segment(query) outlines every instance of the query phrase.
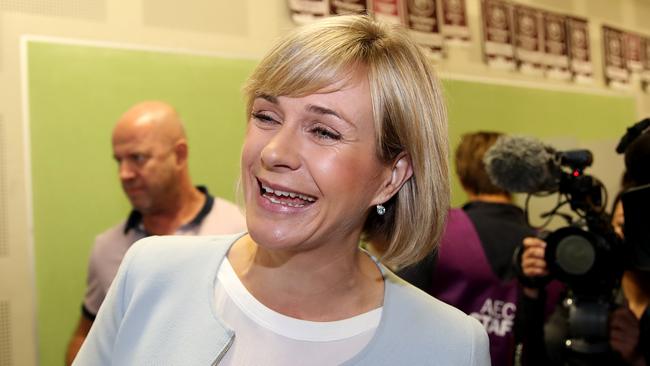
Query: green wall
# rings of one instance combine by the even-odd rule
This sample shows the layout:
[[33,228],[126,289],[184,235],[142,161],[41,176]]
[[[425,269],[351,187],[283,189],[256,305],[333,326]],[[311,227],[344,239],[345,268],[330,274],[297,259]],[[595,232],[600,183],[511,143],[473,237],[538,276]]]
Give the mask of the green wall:
[[[95,235],[123,219],[130,209],[120,189],[110,147],[110,134],[114,122],[130,105],[145,99],[162,99],[176,106],[186,123],[190,146],[190,166],[195,182],[207,184],[214,194],[232,199],[238,170],[238,158],[244,130],[244,106],[240,91],[241,85],[254,65],[253,61],[227,58],[35,42],[29,42],[28,47],[29,102],[34,208],[35,259],[39,348],[41,365],[60,365],[63,361],[66,344],[78,320],[85,282],[87,258]],[[449,105],[450,138],[454,147],[462,133],[479,129],[534,135],[544,138],[578,136],[582,141],[616,139],[635,118],[634,99],[625,97],[562,92],[448,80],[444,84]],[[454,203],[458,204],[464,200],[457,181],[453,179]]]

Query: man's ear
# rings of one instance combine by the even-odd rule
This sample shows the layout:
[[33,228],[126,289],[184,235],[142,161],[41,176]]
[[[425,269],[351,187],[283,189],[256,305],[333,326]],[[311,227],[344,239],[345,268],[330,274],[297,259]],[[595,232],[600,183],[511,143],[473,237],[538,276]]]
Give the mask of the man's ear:
[[176,160],[178,165],[186,165],[188,160],[188,147],[187,143],[185,139],[180,139],[182,140],[177,141],[174,147],[174,153],[176,156]]
[[377,197],[377,201],[372,204],[380,204],[384,203],[394,196],[401,188],[405,182],[411,178],[413,174],[412,163],[410,157],[406,152],[402,152],[391,162],[390,173],[383,184]]

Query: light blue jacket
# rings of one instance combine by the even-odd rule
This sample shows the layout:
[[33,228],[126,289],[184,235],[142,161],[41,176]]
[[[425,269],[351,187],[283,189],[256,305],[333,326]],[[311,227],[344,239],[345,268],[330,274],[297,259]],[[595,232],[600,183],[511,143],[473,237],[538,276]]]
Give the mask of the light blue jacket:
[[[183,236],[151,237],[138,241],[127,253],[87,338],[73,364],[77,366],[128,365],[216,365],[225,354],[234,340],[235,332],[224,325],[215,313],[214,292],[216,277],[220,264],[233,242],[242,235],[228,236],[188,237]],[[446,365],[453,366],[490,364],[488,339],[483,327],[475,320],[456,309],[437,300],[403,281],[381,265],[385,280],[385,290],[382,317],[374,337],[365,348],[344,365]]]

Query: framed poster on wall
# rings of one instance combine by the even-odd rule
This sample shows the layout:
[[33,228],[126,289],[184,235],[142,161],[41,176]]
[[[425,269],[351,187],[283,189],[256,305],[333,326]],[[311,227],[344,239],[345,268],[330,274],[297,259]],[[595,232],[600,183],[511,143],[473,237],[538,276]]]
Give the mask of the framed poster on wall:
[[617,88],[628,88],[630,81],[630,74],[628,70],[625,58],[624,43],[624,32],[620,30],[606,26],[602,27],[604,58],[603,64],[605,79],[608,85]]
[[562,15],[544,11],[543,14],[543,28],[544,48],[545,54],[544,58],[546,67],[546,76],[553,79],[567,80],[571,79],[567,34],[566,17]]
[[593,83],[593,65],[591,61],[588,23],[586,19],[571,17],[566,20],[567,26],[567,37],[570,62],[570,69],[573,75],[574,81],[580,83]]
[[515,58],[513,34],[512,8],[509,2],[498,0],[482,0],[482,6],[483,34],[482,41],[484,60],[490,66],[495,68],[511,70],[515,69]]

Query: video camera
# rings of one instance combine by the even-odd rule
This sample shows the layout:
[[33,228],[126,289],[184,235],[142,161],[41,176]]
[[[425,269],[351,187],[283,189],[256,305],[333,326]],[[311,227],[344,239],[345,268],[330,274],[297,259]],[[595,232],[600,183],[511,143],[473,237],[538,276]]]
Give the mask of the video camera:
[[557,214],[560,208],[568,204],[570,208],[580,219],[574,222],[570,215],[561,216],[567,220],[568,226],[556,230],[547,234],[544,239],[547,243],[545,258],[551,275],[566,284],[577,299],[605,299],[617,285],[625,267],[624,258],[625,247],[614,231],[606,212],[607,194],[604,185],[596,178],[583,172],[593,161],[592,154],[587,149],[556,153],[558,160],[555,171],[558,177],[558,187],[557,192],[561,198],[555,208],[543,215],[550,217]]
[[[502,137],[486,153],[484,159],[487,172],[494,183],[507,191],[528,193],[526,207],[532,195],[558,194],[558,201],[555,207],[541,216],[549,219],[555,216],[564,218],[568,225],[542,236],[547,243],[545,257],[550,275],[545,278],[532,279],[521,276],[523,284],[530,287],[541,287],[553,278],[564,282],[568,288],[567,296],[563,302],[567,315],[566,329],[561,332],[547,332],[546,336],[561,339],[547,339],[547,343],[561,344],[561,347],[547,347],[547,351],[563,353],[550,358],[557,359],[595,357],[609,352],[608,335],[608,316],[615,306],[615,298],[623,272],[626,268],[650,267],[650,228],[643,212],[650,207],[650,189],[646,187],[623,194],[626,242],[616,235],[606,212],[607,194],[605,187],[598,179],[584,172],[593,162],[593,154],[587,150],[575,150],[560,152],[532,138],[516,137]],[[521,249],[516,255],[515,263],[521,273]],[[574,216],[558,211],[568,205]]]

